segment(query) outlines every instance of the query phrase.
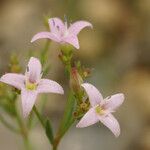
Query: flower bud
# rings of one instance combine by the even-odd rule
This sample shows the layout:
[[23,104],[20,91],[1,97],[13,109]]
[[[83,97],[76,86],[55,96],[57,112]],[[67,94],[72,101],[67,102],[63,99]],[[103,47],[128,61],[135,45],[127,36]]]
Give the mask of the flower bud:
[[72,68],[71,70],[70,79],[70,85],[74,92],[77,93],[81,91],[81,84],[83,83],[83,79],[82,78],[79,74],[77,69],[76,68]]

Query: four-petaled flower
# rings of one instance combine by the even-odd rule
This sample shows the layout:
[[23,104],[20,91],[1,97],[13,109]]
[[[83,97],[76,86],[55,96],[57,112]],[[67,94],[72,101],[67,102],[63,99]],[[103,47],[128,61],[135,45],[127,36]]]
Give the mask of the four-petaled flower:
[[22,104],[23,113],[24,117],[27,117],[31,111],[35,103],[37,95],[40,93],[55,93],[62,94],[64,93],[63,89],[57,82],[47,79],[41,79],[42,74],[41,73],[41,64],[39,60],[37,58],[31,57],[28,64],[25,74],[25,75],[13,73],[8,73],[2,76],[0,80],[0,81],[13,86],[18,89],[21,90],[21,94]]
[[88,83],[85,83],[81,85],[85,90],[89,98],[90,104],[91,104],[91,108],[89,110],[83,117],[77,125],[78,128],[86,127],[96,123],[100,121],[101,122],[112,131],[115,136],[118,137],[120,134],[120,127],[118,122],[112,114],[115,110],[117,108],[122,104],[124,100],[124,96],[122,93],[116,94],[106,98],[107,99],[103,99],[103,97],[99,91],[92,85]]
[[76,48],[79,49],[79,43],[78,38],[77,36],[80,31],[84,28],[87,27],[91,27],[92,29],[92,24],[86,21],[78,21],[74,23],[69,27],[67,26],[67,22],[63,23],[61,19],[57,18],[52,18],[48,20],[49,26],[51,30],[51,32],[42,32],[38,33],[32,38],[31,42],[33,42],[37,40],[38,39],[47,38],[59,43],[68,43],[72,45]]

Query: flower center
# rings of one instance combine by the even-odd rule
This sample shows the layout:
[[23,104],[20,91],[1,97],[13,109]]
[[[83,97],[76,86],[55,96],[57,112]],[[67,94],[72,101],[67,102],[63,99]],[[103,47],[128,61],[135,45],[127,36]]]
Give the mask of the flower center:
[[66,30],[63,35],[65,37],[67,37],[69,34],[70,33]]
[[99,106],[98,105],[95,109],[96,113],[99,115],[103,115],[104,114],[104,110]]
[[26,89],[31,90],[35,90],[37,88],[37,84],[36,83],[32,83],[28,81],[26,83]]

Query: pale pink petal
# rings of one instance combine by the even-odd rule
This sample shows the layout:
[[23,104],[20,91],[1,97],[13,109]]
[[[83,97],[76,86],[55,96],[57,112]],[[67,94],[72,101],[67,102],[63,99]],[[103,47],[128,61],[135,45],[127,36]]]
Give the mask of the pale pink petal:
[[25,88],[21,90],[21,96],[22,102],[23,116],[26,117],[28,116],[32,109],[35,103],[37,95],[37,93],[34,89],[33,91],[31,90],[26,90]]
[[83,28],[87,27],[91,27],[92,29],[92,24],[86,21],[78,21],[74,23],[69,27],[68,32],[69,30],[69,34],[77,35]]
[[24,75],[13,73],[8,73],[4,75],[0,78],[0,81],[13,86],[18,89],[20,89],[24,87],[25,77]]
[[82,118],[76,126],[77,128],[81,128],[89,126],[94,124],[98,122],[99,120],[98,116],[95,111],[95,107],[90,109],[89,110]]
[[120,93],[113,95],[110,97],[106,98],[104,106],[105,109],[114,110],[117,108],[123,103],[124,99],[124,94]]
[[48,21],[50,28],[51,32],[55,32],[56,28],[57,29],[63,32],[65,28],[65,26],[61,19],[57,18],[52,18],[48,20]]
[[53,93],[64,94],[63,88],[56,82],[51,80],[45,79],[41,79],[38,85],[37,90],[38,93]]
[[79,42],[77,36],[68,36],[66,37],[61,41],[64,42],[68,43],[72,45],[76,48],[79,49]]
[[33,37],[31,41],[32,42],[33,42],[39,39],[44,39],[42,38],[46,39],[44,38],[52,40],[56,42],[59,42],[60,41],[59,36],[56,35],[50,32],[40,32],[35,35]]
[[28,64],[26,71],[26,76],[31,83],[35,83],[39,81],[41,77],[41,64],[39,60],[37,58],[31,57]]
[[85,83],[81,85],[85,90],[88,96],[89,96],[89,100],[92,106],[93,107],[102,103],[103,102],[103,98],[102,94],[98,91],[96,87],[91,84],[87,83]]
[[107,127],[111,130],[113,134],[117,137],[120,135],[120,126],[118,122],[114,116],[110,113],[105,116],[99,116],[99,120]]

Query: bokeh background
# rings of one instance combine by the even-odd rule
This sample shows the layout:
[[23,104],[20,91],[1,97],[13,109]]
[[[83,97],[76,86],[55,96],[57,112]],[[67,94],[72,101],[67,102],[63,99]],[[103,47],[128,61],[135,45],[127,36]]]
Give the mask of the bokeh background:
[[[36,33],[43,30],[47,30],[44,23],[44,18],[49,17],[59,17],[63,19],[66,14],[69,22],[73,22],[77,20],[89,20],[94,26],[93,30],[86,29],[79,34],[80,50],[75,51],[75,58],[80,59],[85,66],[92,68],[92,75],[87,81],[93,84],[100,89],[102,93],[106,96],[119,92],[123,92],[125,94],[126,98],[124,103],[115,114],[115,115],[120,123],[122,132],[120,137],[117,140],[108,129],[102,125],[98,124],[84,129],[76,129],[74,125],[69,132],[64,137],[60,145],[60,150],[71,150],[107,150],[111,149],[120,150],[150,150],[150,0],[0,0],[0,71],[3,75],[8,65],[10,56],[13,53],[17,54],[23,67],[28,61],[28,53],[31,51],[38,54],[44,45],[46,40],[41,40],[33,44],[30,43],[32,36]],[[50,117],[53,123],[54,128],[57,127],[63,112],[66,100],[64,95],[64,97],[52,94],[48,94],[48,99],[44,114]],[[59,51],[58,44],[52,43],[50,47],[50,52],[48,61],[51,63],[51,68],[48,77],[57,81],[67,88],[67,83],[64,79],[63,66],[58,58]],[[0,123],[0,150],[23,150],[23,143],[21,138],[8,130]],[[48,141],[40,125],[36,125],[31,132],[30,137],[31,142],[36,150],[50,150]]]

